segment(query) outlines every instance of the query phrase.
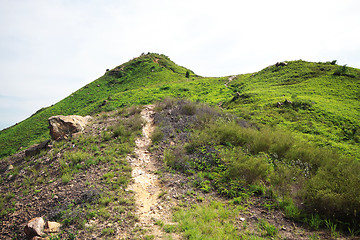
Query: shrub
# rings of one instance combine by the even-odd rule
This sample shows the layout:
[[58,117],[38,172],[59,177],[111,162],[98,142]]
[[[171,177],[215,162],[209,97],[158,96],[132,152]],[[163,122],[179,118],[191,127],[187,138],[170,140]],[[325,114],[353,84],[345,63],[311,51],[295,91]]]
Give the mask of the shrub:
[[111,135],[115,138],[120,137],[128,137],[132,134],[126,129],[125,130],[125,126],[121,124],[120,124],[116,126],[113,132],[113,135]]
[[256,131],[257,132],[252,131],[251,136],[249,133],[247,137],[249,140],[250,138],[250,152],[253,154],[257,154],[261,152],[268,153],[272,144],[272,133],[267,129],[264,130],[260,132]]
[[132,116],[136,114],[140,114],[142,110],[142,107],[137,105],[135,105],[131,107],[126,110],[127,116]]
[[188,115],[190,116],[195,114],[196,113],[196,109],[197,107],[195,103],[191,102],[187,102],[187,103],[181,105],[180,113],[184,115]]
[[244,181],[248,184],[252,184],[256,182],[261,179],[265,178],[270,170],[270,165],[264,156],[255,157],[246,155],[239,149],[235,149],[229,152],[225,158],[228,163],[228,177],[231,179],[239,179]]
[[358,193],[360,189],[359,181],[360,183],[360,164],[357,162],[353,162],[348,159],[335,160],[329,159],[327,163],[317,171],[316,175],[309,179],[303,191],[303,197],[307,206],[315,210],[329,218],[335,218],[349,221],[351,219],[359,221],[357,214],[360,210],[360,197]]
[[175,165],[175,156],[171,150],[167,149],[165,149],[164,152],[164,156],[163,161],[165,166],[170,167],[174,167]]
[[278,131],[275,134],[274,132],[272,139],[273,143],[269,149],[270,153],[276,156],[276,158],[284,158],[287,152],[293,147],[294,141],[294,140],[290,133],[286,132]]
[[144,119],[138,113],[133,115],[125,121],[125,126],[126,126],[132,131],[137,131],[142,129],[144,123]]
[[152,134],[151,135],[151,140],[153,144],[155,144],[159,142],[163,139],[164,135],[164,134],[160,128],[159,127],[155,127],[155,128]]
[[338,67],[333,74],[333,75],[340,76],[346,76],[348,72],[348,68],[347,68],[346,64],[342,66],[338,66]]

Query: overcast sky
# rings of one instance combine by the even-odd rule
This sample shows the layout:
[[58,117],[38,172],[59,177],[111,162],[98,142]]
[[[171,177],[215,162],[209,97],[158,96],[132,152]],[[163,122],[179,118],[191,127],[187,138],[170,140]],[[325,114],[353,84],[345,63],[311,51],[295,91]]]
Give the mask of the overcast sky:
[[278,61],[290,60],[325,61],[338,60],[339,64],[360,68],[360,1],[356,0],[270,0],[216,0],[85,0],[0,0],[0,130],[28,117],[39,109],[54,104],[88,83],[103,75],[107,68],[113,68],[145,52],[163,53],[168,56],[176,63],[186,67],[203,76],[224,76],[258,71]]

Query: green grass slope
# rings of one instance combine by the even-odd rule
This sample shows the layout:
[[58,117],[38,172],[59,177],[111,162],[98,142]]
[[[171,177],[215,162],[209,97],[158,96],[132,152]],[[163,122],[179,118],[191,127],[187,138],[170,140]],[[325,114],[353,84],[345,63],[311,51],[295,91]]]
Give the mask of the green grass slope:
[[359,69],[335,65],[331,63],[314,63],[302,61],[294,61],[285,66],[270,66],[255,74],[241,75],[232,81],[229,85],[236,97],[225,104],[226,108],[258,123],[270,125],[275,125],[286,128],[296,133],[300,136],[321,146],[330,146],[359,159],[360,155],[359,143],[360,139],[360,73]]
[[[360,128],[360,103],[360,70],[344,66],[339,66],[334,63],[316,63],[301,61],[290,61],[287,66],[270,66],[256,73],[239,75],[231,81],[226,77],[217,78],[196,76],[192,71],[174,64],[167,56],[156,54],[144,54],[107,72],[102,77],[87,85],[53,106],[43,109],[17,125],[0,132],[0,157],[4,157],[17,151],[20,146],[26,147],[48,137],[47,118],[51,116],[60,114],[64,115],[75,114],[84,115],[113,110],[119,107],[130,106],[134,104],[147,104],[168,96],[209,103],[211,105],[220,105],[224,108],[254,123],[270,125],[288,129],[305,139],[319,146],[334,148],[357,159],[360,158],[359,138]],[[291,104],[283,104],[287,99]],[[190,75],[187,79],[186,75],[188,70]]]
[[[75,92],[66,98],[54,105],[40,110],[32,116],[16,125],[4,130],[0,131],[0,157],[4,157],[16,152],[19,147],[27,147],[45,138],[49,138],[47,126],[47,120],[50,116],[57,115],[68,115],[72,114],[85,115],[108,110],[113,107],[112,101],[112,96],[118,93],[125,93],[130,92],[134,89],[142,88],[153,85],[168,83],[175,81],[184,80],[187,71],[193,74],[190,70],[186,69],[175,64],[166,56],[157,54],[146,54],[134,59],[105,73],[103,76]],[[126,102],[120,103],[126,105]]]

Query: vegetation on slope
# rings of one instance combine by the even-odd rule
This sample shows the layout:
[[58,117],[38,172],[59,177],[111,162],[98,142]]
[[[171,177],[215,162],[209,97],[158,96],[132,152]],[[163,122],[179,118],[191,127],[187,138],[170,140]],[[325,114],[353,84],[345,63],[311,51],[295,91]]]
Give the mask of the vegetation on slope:
[[[333,63],[311,63],[303,61],[294,61],[285,66],[271,66],[254,74],[240,75],[228,85],[234,93],[239,93],[233,100],[225,104],[226,108],[231,109],[237,114],[258,123],[283,127],[298,133],[304,138],[311,141],[320,146],[331,146],[359,159],[360,155],[359,143],[360,139],[360,71],[346,66],[338,66]],[[337,74],[340,70],[341,74]]]
[[[39,110],[36,114],[16,125],[0,132],[0,157],[6,156],[17,151],[19,147],[26,147],[47,137],[47,117],[60,114],[65,115],[74,114],[85,115],[102,111],[110,111],[119,107],[130,106],[134,104],[148,104],[168,96],[186,98],[195,101],[207,102],[211,105],[219,105],[252,122],[282,127],[297,133],[302,137],[320,146],[331,146],[358,159],[360,155],[359,141],[360,97],[360,71],[346,66],[336,66],[335,62],[321,63],[313,63],[301,61],[288,62],[288,66],[270,66],[259,72],[252,74],[237,75],[231,82],[228,77],[216,78],[206,78],[195,75],[191,70],[175,65],[167,56],[156,54],[145,54],[107,72],[102,77],[87,85],[53,106]],[[190,78],[185,78],[188,72]],[[284,102],[289,104],[277,105]]]
[[[121,106],[131,105],[135,103],[135,99],[127,100],[127,96],[135,89],[140,89],[172,82],[185,80],[186,71],[192,73],[192,71],[176,65],[167,56],[156,54],[143,55],[106,72],[103,76],[77,91],[55,105],[40,110],[32,116],[16,125],[4,130],[0,131],[0,157],[7,156],[16,152],[21,147],[27,147],[48,137],[47,120],[50,116],[59,115],[72,115],[70,114],[85,115],[100,112],[105,110],[109,111]],[[152,100],[150,96],[143,96],[145,97],[136,99],[136,103],[141,102],[145,103]],[[113,96],[121,92],[123,101],[117,103]]]
[[[1,178],[0,201],[0,222],[2,223],[1,236],[7,239],[24,239],[23,227],[33,216],[42,216],[47,220],[60,222],[63,230],[50,239],[83,239],[98,238],[105,239],[113,235],[132,235],[134,224],[137,220],[135,213],[135,204],[133,193],[125,190],[131,178],[131,168],[126,158],[128,154],[132,153],[135,145],[135,138],[141,134],[142,120],[139,113],[141,109],[134,107],[123,111],[102,114],[95,118],[87,129],[87,133],[71,139],[54,142],[52,148],[32,157],[25,157],[23,153],[17,154],[0,163]],[[7,170],[9,163],[13,166],[12,170]]]
[[[359,219],[360,201],[357,195],[359,191],[360,127],[360,70],[344,66],[337,66],[335,62],[321,63],[313,63],[302,61],[293,61],[284,66],[270,66],[256,73],[240,75],[235,77],[207,78],[198,76],[188,69],[178,66],[169,60],[167,56],[156,54],[145,54],[107,72],[101,77],[53,106],[39,110],[36,114],[16,125],[0,132],[0,157],[7,156],[17,151],[20,146],[27,147],[48,137],[47,122],[48,117],[60,114],[65,115],[74,114],[85,115],[108,111],[136,104],[147,104],[170,96],[219,106],[233,114],[228,115],[218,110],[189,102],[185,102],[173,120],[179,123],[170,134],[160,124],[153,137],[154,142],[170,141],[181,133],[184,138],[163,152],[166,166],[192,176],[194,184],[204,191],[215,191],[230,198],[239,197],[244,191],[272,197],[289,217],[307,222],[312,226],[339,224],[353,233],[359,228]],[[64,154],[61,181],[65,184],[73,180],[77,173],[77,163],[82,166],[84,158],[97,159],[99,154],[95,147],[89,149],[82,143],[74,143],[80,145],[83,149],[73,157],[71,153]],[[111,142],[115,135],[124,133],[124,128],[110,133],[102,132],[102,140]],[[5,193],[0,203],[4,204],[14,197],[10,191]],[[195,118],[193,125],[181,125],[182,119]],[[168,101],[162,109],[173,107],[174,101]],[[111,159],[119,159],[112,155],[116,148],[111,148],[108,153]],[[10,175],[19,175],[20,168],[15,168]],[[8,177],[2,176],[2,182]],[[12,211],[16,208],[7,206]]]
[[[153,138],[161,147],[152,150],[163,156],[164,165],[169,168],[187,174],[192,181],[194,185],[205,192],[216,191],[221,195],[231,198],[238,199],[247,194],[269,197],[274,200],[278,208],[283,209],[288,218],[308,223],[312,227],[325,226],[326,221],[333,226],[337,224],[344,230],[353,233],[359,229],[360,218],[357,214],[360,210],[360,199],[357,194],[360,190],[359,181],[360,163],[353,159],[340,155],[333,151],[312,145],[300,139],[289,132],[266,126],[255,126],[242,119],[204,105],[186,101],[178,101],[169,99],[159,105],[158,112],[155,118],[158,129],[154,133]],[[168,144],[170,138],[172,143]]]

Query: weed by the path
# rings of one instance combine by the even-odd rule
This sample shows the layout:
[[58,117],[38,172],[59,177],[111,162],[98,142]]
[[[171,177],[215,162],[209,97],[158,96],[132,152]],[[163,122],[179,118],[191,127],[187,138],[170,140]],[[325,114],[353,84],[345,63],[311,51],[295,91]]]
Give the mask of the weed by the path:
[[183,234],[186,239],[239,239],[239,234],[236,228],[233,223],[235,220],[236,213],[237,213],[235,209],[230,209],[221,203],[213,201],[213,202],[205,204],[199,205],[194,205],[189,209],[180,209],[174,214],[174,218],[179,224],[179,231]]
[[260,219],[259,223],[258,224],[259,229],[264,232],[263,235],[266,236],[274,237],[275,236],[278,234],[278,229],[273,225],[268,222],[264,219]]

